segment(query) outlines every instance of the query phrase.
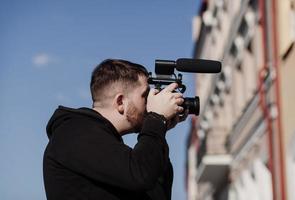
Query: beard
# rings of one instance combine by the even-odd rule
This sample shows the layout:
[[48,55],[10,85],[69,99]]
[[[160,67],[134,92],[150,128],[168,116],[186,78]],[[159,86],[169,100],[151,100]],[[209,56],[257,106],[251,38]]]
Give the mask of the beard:
[[139,133],[141,131],[143,123],[143,119],[144,119],[145,112],[139,112],[139,111],[132,102],[131,102],[127,110],[127,119],[130,123],[132,127],[131,131],[137,133]]

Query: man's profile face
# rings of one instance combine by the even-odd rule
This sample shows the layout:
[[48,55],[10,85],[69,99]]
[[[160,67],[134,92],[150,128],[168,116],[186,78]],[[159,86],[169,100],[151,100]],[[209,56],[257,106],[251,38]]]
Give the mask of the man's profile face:
[[149,87],[147,82],[147,78],[143,76],[139,76],[139,78],[138,82],[139,82],[138,86],[131,91],[129,95],[130,99],[130,103],[128,104],[127,111],[127,119],[131,125],[132,127],[132,131],[137,132],[141,130],[145,113],[146,113],[146,101],[149,91]]

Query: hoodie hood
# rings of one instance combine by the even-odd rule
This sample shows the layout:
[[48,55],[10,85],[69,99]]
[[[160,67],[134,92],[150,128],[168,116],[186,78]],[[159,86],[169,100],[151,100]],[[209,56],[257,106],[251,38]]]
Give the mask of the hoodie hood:
[[50,139],[57,128],[66,121],[78,115],[92,118],[98,121],[103,122],[105,126],[107,126],[116,137],[121,141],[123,140],[113,125],[105,118],[99,113],[92,109],[83,107],[78,109],[70,108],[62,106],[59,106],[55,111],[49,121],[46,128],[47,135],[49,139]]

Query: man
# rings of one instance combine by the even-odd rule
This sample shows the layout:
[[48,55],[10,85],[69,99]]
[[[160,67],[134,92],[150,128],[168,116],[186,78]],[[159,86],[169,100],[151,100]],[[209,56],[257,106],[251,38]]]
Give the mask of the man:
[[[46,128],[49,141],[44,154],[43,168],[45,189],[48,200],[100,199],[104,200],[133,199],[171,199],[172,169],[169,159],[169,152],[165,137],[166,131],[175,125],[179,120],[178,116],[183,110],[182,104],[184,100],[182,94],[173,92],[177,87],[176,83],[171,84],[161,91],[149,88],[147,81],[148,73],[143,66],[123,60],[114,60],[108,59],[97,66],[93,72],[90,85],[93,102],[93,109],[86,108],[74,109],[60,106],[52,116]],[[133,149],[123,143],[122,135],[139,131],[138,142]]]

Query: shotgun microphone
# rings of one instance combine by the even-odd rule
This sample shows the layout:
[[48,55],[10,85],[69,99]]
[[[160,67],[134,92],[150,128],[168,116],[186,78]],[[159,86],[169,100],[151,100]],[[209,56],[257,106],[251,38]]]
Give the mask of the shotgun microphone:
[[178,71],[184,72],[201,73],[219,73],[221,70],[221,62],[213,60],[197,59],[179,58],[181,59],[177,59],[175,63],[176,64],[175,67]]

